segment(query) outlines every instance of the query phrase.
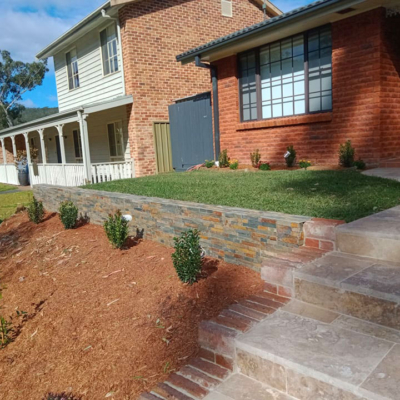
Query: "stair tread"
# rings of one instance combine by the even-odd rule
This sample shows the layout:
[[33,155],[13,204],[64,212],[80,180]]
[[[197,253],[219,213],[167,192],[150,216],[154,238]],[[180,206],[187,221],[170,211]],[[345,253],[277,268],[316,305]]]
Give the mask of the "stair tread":
[[[315,319],[308,318],[285,311],[281,309],[256,326],[253,330],[235,340],[237,348],[266,360],[279,364],[287,369],[309,377],[365,398],[372,399],[380,396],[390,399],[398,399],[398,383],[400,379],[400,345],[395,343],[400,338],[397,331],[367,323],[354,318],[341,316],[328,324]],[[394,342],[386,340],[391,336],[386,336],[384,340],[367,333],[374,333],[374,329],[385,330],[393,335]],[[366,330],[362,324],[367,324],[370,328]],[[384,380],[385,384],[381,383],[379,379]],[[361,323],[361,329],[357,322]]]
[[294,277],[298,279],[305,280],[321,284],[327,286],[345,289],[357,293],[378,298],[397,303],[400,303],[400,264],[349,255],[337,252],[333,252],[323,257],[310,263],[302,265],[302,267],[294,271]]
[[234,374],[226,381],[217,387],[216,390],[208,394],[203,400],[292,400],[293,398],[273,388],[249,378],[241,374]]

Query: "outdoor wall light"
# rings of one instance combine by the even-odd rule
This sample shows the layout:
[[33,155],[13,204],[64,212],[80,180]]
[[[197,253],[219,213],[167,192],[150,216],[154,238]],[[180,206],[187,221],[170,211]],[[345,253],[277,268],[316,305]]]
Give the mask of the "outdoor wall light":
[[128,215],[123,215],[122,217],[125,221],[130,222],[132,221],[132,216],[127,214]]

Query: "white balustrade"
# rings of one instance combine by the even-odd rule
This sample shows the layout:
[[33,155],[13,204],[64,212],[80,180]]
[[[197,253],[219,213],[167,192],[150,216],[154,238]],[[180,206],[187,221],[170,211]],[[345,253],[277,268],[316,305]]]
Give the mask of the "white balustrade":
[[5,164],[0,164],[0,183],[4,183],[14,185],[19,185],[18,176],[18,172],[14,164],[9,164],[3,165]]
[[98,183],[116,180],[123,179],[128,179],[134,177],[133,165],[132,161],[121,161],[123,162],[99,163],[92,164],[92,183]]

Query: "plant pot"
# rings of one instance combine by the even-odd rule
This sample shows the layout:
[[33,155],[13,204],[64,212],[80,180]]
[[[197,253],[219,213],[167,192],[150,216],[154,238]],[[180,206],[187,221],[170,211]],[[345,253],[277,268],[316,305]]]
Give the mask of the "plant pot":
[[29,175],[25,172],[20,172],[19,170],[18,175],[18,179],[20,186],[28,186],[29,184]]

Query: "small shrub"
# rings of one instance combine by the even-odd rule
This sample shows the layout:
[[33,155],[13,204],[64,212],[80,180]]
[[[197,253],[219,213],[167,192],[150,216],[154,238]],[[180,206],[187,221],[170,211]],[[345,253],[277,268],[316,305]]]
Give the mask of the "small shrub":
[[28,214],[30,221],[34,222],[35,224],[39,224],[43,219],[44,214],[44,210],[42,202],[37,200],[34,196],[32,201],[28,206],[27,211],[28,209]]
[[81,397],[77,397],[71,394],[65,393],[56,394],[54,393],[47,393],[43,399],[44,400],[81,400]]
[[174,244],[175,251],[172,255],[173,264],[181,281],[190,285],[196,282],[198,274],[200,273],[202,266],[202,259],[199,234],[198,230],[189,230],[182,233],[179,238],[175,237],[174,240],[175,246]]
[[77,221],[78,215],[78,209],[74,204],[72,201],[66,201],[60,204],[59,213],[60,219],[66,230],[67,229],[73,229],[75,226]]
[[259,162],[258,166],[258,170],[259,169],[263,171],[266,171],[271,170],[271,167],[269,163],[265,162]]
[[255,152],[251,153],[250,154],[251,163],[254,168],[257,168],[261,160],[261,154],[260,154],[258,149],[256,149]]
[[345,143],[340,145],[339,152],[339,164],[344,167],[348,168],[353,166],[354,162],[355,149],[352,147],[350,139],[349,141],[348,139]]
[[366,168],[366,164],[363,160],[359,159],[359,160],[354,161],[353,166],[354,166],[359,170],[364,170]]
[[295,150],[293,145],[287,147],[287,151],[285,155],[285,161],[288,168],[289,166],[289,168],[293,166],[296,158],[296,150]]
[[1,218],[0,221],[0,226],[2,224],[3,220]]
[[229,159],[226,148],[225,150],[222,151],[219,156],[219,167],[222,168],[229,167]]
[[229,167],[230,169],[234,170],[238,169],[239,164],[238,161],[239,160],[232,160],[232,162],[230,162]]
[[128,221],[124,219],[119,209],[114,216],[110,214],[107,221],[105,221],[104,226],[105,231],[108,238],[113,247],[121,249],[125,242],[128,237]]
[[306,169],[312,165],[310,161],[304,160],[300,160],[299,163],[300,168],[302,168],[306,170],[308,170]]
[[205,163],[206,168],[211,168],[215,165],[215,161],[212,161],[206,160]]
[[11,322],[7,322],[3,317],[0,317],[0,348],[3,348],[7,346],[12,340],[12,335],[13,331],[12,324]]

